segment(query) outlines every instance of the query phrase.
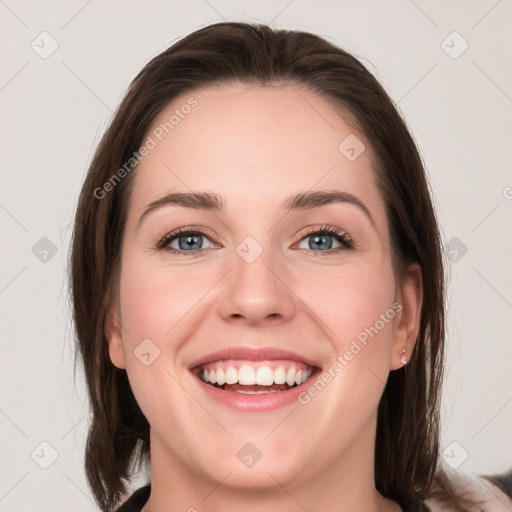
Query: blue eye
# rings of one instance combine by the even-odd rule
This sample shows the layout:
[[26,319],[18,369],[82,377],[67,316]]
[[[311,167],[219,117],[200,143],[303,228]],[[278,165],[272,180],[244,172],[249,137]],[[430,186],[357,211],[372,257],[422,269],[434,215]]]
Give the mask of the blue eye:
[[[328,250],[332,248],[333,243],[332,239],[333,239],[332,235],[320,234],[313,235],[309,235],[307,237],[310,241],[309,245],[309,249],[319,249],[323,250],[327,249]],[[322,244],[324,247],[322,248]]]
[[[193,253],[203,249],[203,244],[202,239],[207,238],[209,239],[204,231],[199,228],[193,230],[189,227],[167,234],[157,245],[157,249],[165,249],[172,253]],[[173,247],[172,245],[175,241],[178,243],[178,247]],[[211,243],[215,246],[216,244]]]
[[[308,247],[304,249],[316,252],[338,253],[346,249],[353,248],[354,244],[350,236],[346,233],[330,226],[325,226],[310,232],[300,241],[309,239]],[[341,247],[333,248],[333,239],[341,245]]]
[[[220,244],[213,243],[207,233],[201,227],[185,227],[168,234],[157,243],[156,249],[161,250],[165,250],[174,254],[189,254],[194,255],[204,250],[208,249],[203,246],[203,239],[209,240],[213,248],[220,248]],[[307,250],[317,253],[335,254],[354,247],[354,243],[350,235],[336,228],[329,226],[323,226],[311,231],[301,238],[300,243],[309,239],[308,247],[299,247],[300,249]],[[333,238],[340,246],[333,248]]]
[[180,250],[190,249],[194,250],[201,249],[203,244],[202,244],[201,237],[204,235],[196,234],[186,235],[177,237],[178,244]]

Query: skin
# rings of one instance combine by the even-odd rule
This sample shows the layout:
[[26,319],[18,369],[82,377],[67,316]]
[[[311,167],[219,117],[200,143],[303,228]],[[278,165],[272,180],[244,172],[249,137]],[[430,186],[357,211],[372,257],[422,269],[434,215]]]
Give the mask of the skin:
[[[348,125],[332,104],[310,92],[288,86],[267,87],[239,84],[201,90],[177,99],[164,109],[154,123],[155,128],[193,95],[198,104],[142,161],[137,170],[127,218],[118,294],[111,306],[106,332],[112,364],[126,370],[136,398],[151,427],[152,492],[144,512],[199,510],[219,511],[397,511],[401,507],[378,494],[374,482],[374,456],[377,408],[389,372],[402,366],[399,353],[404,347],[409,361],[419,329],[422,287],[418,265],[412,265],[401,287],[394,280],[385,205],[371,168],[373,158],[370,146],[352,163],[337,149],[341,141],[354,132],[361,141],[365,138]],[[377,321],[397,301],[403,307],[307,406],[296,402],[273,411],[241,413],[208,399],[186,366],[208,353],[232,346],[273,347],[295,351],[327,369],[348,348],[359,333]],[[335,203],[311,210],[285,212],[280,204],[288,195],[304,191],[337,189],[357,196],[370,211],[374,225],[360,208],[350,203]],[[167,192],[211,191],[223,197],[225,211],[213,212],[171,205],[157,209],[138,222],[146,207]],[[209,232],[198,255],[178,255],[153,248],[167,233],[184,226],[202,226]],[[305,231],[326,224],[346,231],[358,245],[336,254],[325,249],[331,240],[333,250],[342,245],[329,235],[319,250]],[[261,255],[250,265],[235,252],[238,245],[249,235],[264,249]],[[132,352],[148,337],[160,349],[160,355],[147,367]],[[238,451],[249,441],[263,454],[261,460],[249,469],[237,457]],[[180,248],[176,238],[171,247]]]

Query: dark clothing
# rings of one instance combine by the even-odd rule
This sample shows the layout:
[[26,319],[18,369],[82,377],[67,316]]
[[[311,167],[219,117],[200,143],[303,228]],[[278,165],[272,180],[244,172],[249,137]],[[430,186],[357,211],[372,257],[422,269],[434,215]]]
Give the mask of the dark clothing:
[[146,503],[150,495],[151,485],[146,485],[133,493],[130,497],[116,512],[140,512],[143,507]]

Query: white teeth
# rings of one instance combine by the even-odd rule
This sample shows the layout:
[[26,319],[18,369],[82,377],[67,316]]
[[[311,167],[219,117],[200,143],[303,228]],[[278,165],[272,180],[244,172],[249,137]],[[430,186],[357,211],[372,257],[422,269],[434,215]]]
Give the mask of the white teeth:
[[251,366],[247,365],[243,365],[239,368],[238,377],[238,381],[240,385],[256,385],[256,377],[255,370]]
[[216,372],[216,378],[217,384],[221,385],[221,386],[226,382],[225,375],[225,374],[222,368],[218,368]]
[[267,386],[271,386],[274,382],[274,373],[270,367],[266,366],[262,366],[257,370],[256,377],[256,384],[261,385]]
[[[230,385],[238,383],[241,385],[257,385],[264,386],[281,385],[286,383],[291,387],[302,384],[308,380],[311,374],[311,370],[306,370],[290,368],[287,373],[283,366],[280,366],[273,371],[269,366],[264,365],[260,366],[256,369],[252,366],[245,364],[238,369],[230,365],[225,371],[220,367],[210,370],[204,369],[202,375],[202,380],[207,383],[214,384],[221,386],[225,384]],[[254,392],[241,391],[239,392],[255,394],[276,390],[263,390]]]
[[238,382],[238,372],[234,367],[230,366],[231,367],[228,367],[225,373],[226,384],[230,385]]
[[274,372],[274,383],[280,385],[285,383],[286,381],[286,377],[287,375],[285,369],[282,367],[278,367]]

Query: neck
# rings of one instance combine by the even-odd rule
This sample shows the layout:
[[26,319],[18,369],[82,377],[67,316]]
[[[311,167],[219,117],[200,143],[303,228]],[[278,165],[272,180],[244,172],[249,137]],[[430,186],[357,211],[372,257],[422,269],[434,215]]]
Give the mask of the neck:
[[242,486],[236,474],[239,468],[228,468],[215,479],[191,466],[171,453],[163,442],[151,430],[151,495],[142,512],[199,512],[206,509],[210,512],[259,512],[263,510],[270,512],[302,512],[306,510],[321,510],[325,512],[355,511],[368,512],[401,512],[398,504],[385,498],[376,490],[374,482],[374,454],[375,422],[371,421],[343,454],[330,460],[323,471],[313,471],[307,475],[292,475],[288,478],[279,472],[279,468],[269,468],[260,463],[250,470],[259,483],[257,487],[251,487],[252,481]]

